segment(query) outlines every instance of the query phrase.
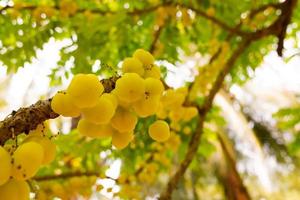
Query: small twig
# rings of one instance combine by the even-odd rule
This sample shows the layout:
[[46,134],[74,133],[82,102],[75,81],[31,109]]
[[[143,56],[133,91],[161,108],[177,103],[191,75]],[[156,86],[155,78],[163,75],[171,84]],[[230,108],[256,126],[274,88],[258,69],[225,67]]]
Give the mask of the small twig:
[[149,51],[149,52],[153,54],[155,50],[157,43],[161,34],[162,30],[164,26],[162,25],[163,26],[159,26],[155,31],[153,35],[153,40],[150,46]]
[[202,17],[212,22],[220,27],[225,30],[236,35],[244,36],[249,34],[250,33],[241,30],[237,27],[232,27],[228,25],[220,20],[213,16],[211,16],[204,11],[197,8],[191,7],[191,6],[180,3],[173,4],[175,5],[184,8],[189,9],[196,13],[197,15]]
[[[34,177],[33,180],[41,182],[42,181],[46,181],[60,179],[66,179],[74,177],[88,176],[92,176],[101,177],[99,172],[82,172],[76,171],[78,172],[70,172],[57,175],[49,175]],[[111,177],[107,176],[105,178],[114,180],[115,181],[117,180]]]
[[[185,4],[170,1],[166,1],[166,2],[150,7],[142,9],[137,9],[129,11],[125,10],[113,11],[109,10],[89,9],[79,9],[78,8],[77,13],[83,13],[87,11],[91,12],[91,13],[103,15],[112,14],[110,15],[118,14],[123,11],[128,15],[132,15],[133,16],[138,15],[142,15],[155,11],[159,8],[164,7],[168,7],[172,6],[175,7],[179,7],[189,9],[195,12],[197,15],[206,19],[221,27],[223,29],[229,32],[233,33],[237,35],[247,35],[248,33],[236,28],[233,28],[228,25],[220,20],[213,16],[208,15],[205,11],[190,6]],[[28,5],[23,7],[20,9],[33,10],[39,7],[35,5]],[[0,13],[8,9],[12,9],[15,7],[11,6],[6,6],[1,9],[0,8]],[[57,6],[51,7],[57,10],[60,10],[59,6],[55,5]]]
[[278,34],[277,33],[278,41],[277,52],[278,56],[282,57],[283,53],[284,44],[284,40],[286,35],[287,27],[290,23],[293,11],[293,7],[295,7],[297,1],[295,0],[288,0],[290,1],[285,1],[284,5],[282,8],[281,12],[284,13],[285,13],[282,18],[281,23],[281,28]]
[[279,9],[282,7],[282,3],[268,3],[270,4],[263,5],[257,8],[253,9],[249,12],[249,18],[251,19],[256,15],[259,13],[263,12],[268,9],[270,8]]

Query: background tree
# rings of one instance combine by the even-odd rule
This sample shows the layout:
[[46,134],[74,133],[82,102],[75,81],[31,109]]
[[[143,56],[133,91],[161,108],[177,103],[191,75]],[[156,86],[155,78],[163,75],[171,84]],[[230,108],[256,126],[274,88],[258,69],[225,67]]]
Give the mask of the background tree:
[[[188,91],[182,105],[197,108],[197,116],[189,120],[180,119],[181,112],[179,108],[166,116],[172,133],[169,140],[163,143],[154,142],[148,135],[148,128],[156,117],[139,118],[134,134],[134,139],[123,151],[112,148],[111,139],[91,139],[78,134],[77,126],[78,118],[72,118],[72,127],[68,134],[54,134],[46,123],[44,131],[57,145],[56,159],[41,169],[29,182],[36,199],[50,199],[57,197],[64,199],[88,198],[103,189],[103,180],[110,180],[120,187],[106,188],[107,191],[122,199],[144,199],[148,197],[156,197],[162,199],[200,199],[208,195],[213,199],[257,199],[261,196],[269,197],[262,191],[254,191],[255,181],[237,170],[237,162],[242,159],[228,122],[225,109],[214,101],[217,94],[223,98],[232,107],[238,103],[241,109],[233,109],[240,125],[249,122],[254,124],[252,128],[244,127],[247,134],[246,139],[256,141],[261,145],[257,153],[258,157],[264,154],[262,146],[267,146],[279,162],[292,164],[296,167],[293,173],[298,173],[299,113],[299,101],[292,108],[285,108],[274,114],[278,124],[268,124],[255,118],[255,113],[247,112],[247,105],[243,105],[229,90],[234,84],[242,85],[251,78],[250,71],[256,69],[270,51],[275,49],[280,57],[284,55],[284,41],[286,37],[296,41],[299,29],[300,9],[297,0],[275,1],[192,1],[188,0],[168,1],[151,0],[145,1],[119,1],[47,0],[43,1],[1,1],[0,59],[8,74],[13,74],[26,63],[30,63],[44,44],[51,40],[68,42],[60,49],[60,59],[50,75],[52,87],[56,87],[62,84],[64,79],[80,73],[93,73],[99,76],[106,92],[112,91],[121,74],[119,62],[132,55],[136,49],[143,48],[153,54],[160,68],[165,90],[172,87],[165,81],[169,70],[168,65],[172,63],[177,65],[190,59],[196,60],[195,65],[191,68],[190,79],[180,86]],[[0,122],[0,145],[20,143],[29,133],[47,120],[59,117],[51,108],[52,95],[29,106],[13,112]],[[108,177],[105,172],[115,161],[122,162],[120,177]],[[279,133],[288,132],[294,136],[292,141],[283,140]],[[290,184],[297,187],[297,180],[292,180]],[[65,123],[60,116],[55,122]],[[283,180],[289,178],[278,175]]]

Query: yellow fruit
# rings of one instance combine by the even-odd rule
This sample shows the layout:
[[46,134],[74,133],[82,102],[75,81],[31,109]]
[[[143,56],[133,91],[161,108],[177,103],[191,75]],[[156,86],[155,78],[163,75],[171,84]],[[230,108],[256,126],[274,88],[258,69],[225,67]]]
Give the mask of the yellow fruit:
[[133,138],[133,133],[131,132],[125,132],[121,133],[117,131],[112,135],[112,142],[113,146],[120,150],[121,149],[122,149],[128,146],[128,145]]
[[69,179],[69,187],[71,187],[73,191],[74,189],[77,190],[79,189],[83,186],[84,182],[82,182],[87,180],[85,180],[81,177],[73,177]]
[[51,106],[52,110],[57,113],[66,117],[77,117],[80,115],[80,111],[73,103],[73,97],[65,93],[57,92],[53,98],[52,97]]
[[38,125],[35,130],[31,130],[29,133],[29,135],[34,136],[32,135],[39,136],[43,136],[44,135],[45,127],[44,123],[42,123]]
[[153,115],[157,112],[159,106],[160,100],[161,99],[157,96],[153,96],[155,97],[142,98],[144,99],[137,101],[139,102],[134,103],[133,106],[134,110],[138,116],[143,118],[148,116]]
[[43,148],[43,152],[44,152],[42,164],[44,165],[49,164],[55,159],[56,151],[56,146],[53,141],[46,137],[38,136],[33,135],[28,137],[24,140],[24,143],[29,142],[31,141],[36,142],[42,146]]
[[17,179],[18,180],[26,180],[34,176],[38,170],[41,165],[43,160],[44,152],[43,147],[39,144],[35,142],[28,142],[19,146],[14,153],[12,159],[13,157],[13,163],[12,174],[13,178]]
[[163,142],[167,140],[170,136],[170,131],[168,123],[162,120],[158,120],[151,124],[148,130],[150,137],[155,140],[159,142]]
[[[10,154],[1,146],[0,147],[0,186],[7,182],[11,174],[12,167],[11,160],[12,162]],[[1,198],[1,194],[0,192],[0,196]]]
[[176,90],[168,89],[164,94],[161,99],[163,106],[166,109],[173,109],[175,110],[183,104],[185,99],[185,95],[184,94],[180,92],[178,92],[174,91]]
[[134,73],[127,73],[124,75],[116,81],[115,93],[120,100],[125,102],[130,103],[137,101],[143,97],[145,90],[145,86],[144,79],[141,78],[138,74]]
[[133,131],[136,125],[137,121],[137,117],[130,111],[126,109],[119,107],[117,109],[115,114],[111,120],[111,124],[113,128],[114,128],[120,132],[128,132]]
[[77,107],[81,108],[94,107],[97,102],[97,100],[103,92],[104,91],[104,87],[103,86],[96,75],[92,74],[78,74],[73,77],[73,78],[66,92],[72,96],[72,100]]
[[198,115],[198,111],[196,107],[186,107],[184,111],[183,118],[184,121],[189,121],[193,118]]
[[164,87],[161,81],[157,79],[153,78],[149,77],[151,78],[146,78],[145,81],[145,93],[146,95],[151,97],[156,96],[161,96],[164,90]]
[[[126,108],[126,109],[130,107],[132,103],[127,102],[123,101],[119,98],[117,98],[118,105],[124,108]],[[116,90],[115,89],[111,91],[111,95],[112,94],[117,97],[116,92]]]
[[169,114],[169,118],[173,121],[171,122],[175,122],[175,124],[177,124],[176,122],[180,121],[182,119],[185,112],[185,108],[181,106],[179,106],[175,109],[170,111]]
[[173,121],[172,121],[170,125],[170,126],[172,130],[177,132],[180,131],[181,128],[180,123]]
[[63,17],[67,17],[71,15],[74,15],[78,9],[78,6],[76,2],[71,0],[62,0],[60,1],[59,2],[60,13]]
[[12,179],[8,181],[4,185],[0,186],[0,196],[1,200],[29,200],[30,189],[26,181],[20,181],[13,179]]
[[82,135],[94,138],[104,138],[109,137],[113,134],[114,130],[108,125],[100,125],[92,123],[84,119],[81,119],[78,124],[77,128],[78,130]]
[[160,69],[159,67],[154,65],[153,67],[152,65],[152,67],[145,70],[144,77],[146,78],[151,77],[156,79],[160,79],[161,75]]
[[110,121],[114,114],[116,109],[112,102],[108,99],[108,98],[100,96],[102,97],[98,98],[97,102],[95,106],[90,108],[86,108],[82,110],[83,117],[87,120],[93,123],[98,124],[106,124]]
[[214,16],[215,14],[215,9],[213,7],[209,7],[206,11],[207,15],[210,16]]
[[137,58],[125,58],[122,64],[122,71],[124,74],[127,73],[136,73],[140,75],[141,76],[145,75],[144,74],[144,70],[143,65]]
[[159,104],[157,110],[156,115],[159,119],[163,119],[167,118],[168,114],[167,110],[163,108],[165,107],[163,106],[162,102],[159,102]]
[[187,135],[189,135],[190,134],[192,130],[191,127],[187,126],[183,128],[183,133]]
[[14,150],[15,152],[16,146],[15,144],[8,144],[8,143],[4,145],[4,149],[10,154],[8,155],[11,155],[12,157]]
[[152,54],[147,51],[146,51],[143,49],[138,49],[134,52],[133,57],[136,58],[142,62],[145,68],[147,68],[154,64],[154,58]]
[[177,93],[182,93],[180,94],[184,95],[184,97],[186,97],[188,93],[189,92],[187,87],[181,87],[177,89],[176,90]]
[[113,104],[115,110],[117,108],[118,104],[118,100],[115,94],[111,93],[105,93],[100,97],[107,99]]
[[36,192],[36,198],[35,196],[36,200],[47,200],[48,198],[47,194],[43,191],[41,190],[39,190],[37,194]]
[[96,191],[99,192],[104,188],[104,186],[100,184],[98,185],[96,185]]
[[69,199],[67,193],[66,195],[66,191],[61,183],[55,182],[57,183],[52,184],[51,186],[51,190],[55,195],[56,196],[64,200],[65,200]]

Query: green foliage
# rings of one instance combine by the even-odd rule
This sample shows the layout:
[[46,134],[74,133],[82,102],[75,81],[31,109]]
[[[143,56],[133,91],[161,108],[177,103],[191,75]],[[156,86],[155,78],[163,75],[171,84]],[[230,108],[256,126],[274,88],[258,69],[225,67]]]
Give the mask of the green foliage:
[[285,108],[281,109],[276,113],[273,116],[278,119],[278,128],[284,130],[292,130],[296,128],[295,126],[299,124],[300,122],[300,107],[298,106],[291,108]]
[[[4,10],[0,18],[1,29],[0,34],[3,49],[0,55],[0,59],[9,71],[15,71],[26,62],[31,62],[36,55],[36,49],[42,49],[44,44],[52,37],[58,40],[69,39],[71,44],[61,49],[61,58],[58,62],[58,68],[63,68],[68,60],[73,60],[72,74],[91,72],[96,60],[112,68],[102,68],[98,73],[111,75],[111,70],[115,69],[120,60],[132,54],[135,49],[140,48],[150,49],[155,35],[156,24],[159,18],[166,17],[161,27],[161,33],[159,37],[158,51],[156,57],[173,62],[178,60],[178,49],[182,50],[187,54],[193,54],[194,50],[189,49],[191,44],[195,44],[198,51],[205,54],[211,49],[212,39],[220,43],[226,40],[228,33],[207,19],[196,16],[196,21],[192,18],[187,22],[176,16],[176,12],[184,12],[184,9],[172,9],[166,6],[163,15],[158,13],[157,9],[150,9],[164,2],[156,1],[136,1],[128,2],[124,1],[100,3],[93,1],[73,1],[77,12],[65,16],[64,14],[72,11],[59,9],[61,3],[50,1],[15,1],[20,8],[12,8]],[[237,3],[232,0],[224,2],[205,1],[201,3],[186,1],[173,2],[204,11],[210,9],[215,17],[221,19],[230,26],[234,26],[238,21],[240,14],[250,9],[271,1],[261,1],[258,5],[251,2]],[[246,81],[249,77],[247,71],[248,65],[253,69],[260,64],[263,56],[272,49],[267,47],[273,41],[267,40],[252,46],[244,56],[240,60],[238,67],[232,73],[234,82]],[[40,13],[46,13],[46,18],[40,18]],[[232,40],[233,47],[238,40]],[[54,68],[53,75],[58,70]],[[28,5],[34,8],[27,9]],[[137,14],[131,14],[138,10]],[[50,78],[55,79],[54,75]],[[123,8],[128,6],[128,9]]]
[[277,119],[277,127],[282,131],[287,132],[292,135],[292,139],[289,144],[288,147],[289,153],[292,153],[290,154],[298,157],[299,156],[300,146],[300,132],[298,127],[300,123],[300,107],[298,106],[293,106],[295,107],[287,108],[283,108],[273,114],[273,117]]

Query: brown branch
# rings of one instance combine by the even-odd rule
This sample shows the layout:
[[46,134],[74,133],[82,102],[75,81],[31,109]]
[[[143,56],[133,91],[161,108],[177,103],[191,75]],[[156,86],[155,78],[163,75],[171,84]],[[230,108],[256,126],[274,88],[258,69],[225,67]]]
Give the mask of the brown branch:
[[57,117],[60,116],[53,111],[52,110],[50,105],[51,103],[51,99],[47,100],[41,100],[34,104],[26,108],[21,108],[17,111],[13,111],[7,118],[0,122],[0,145],[3,145],[8,139],[13,138],[22,133],[24,133],[28,134],[30,130],[35,130],[38,125],[39,124],[49,119],[52,119]]
[[227,31],[236,35],[244,36],[249,34],[249,32],[246,32],[239,29],[239,27],[232,27],[215,17],[213,16],[211,16],[204,11],[200,9],[196,8],[180,3],[179,3],[174,4],[174,5],[191,10],[197,14],[197,15],[202,17],[208,20],[209,20],[220,27],[221,28]]
[[263,12],[269,8],[280,9],[281,9],[283,4],[281,3],[268,3],[270,4],[263,5],[257,8],[251,10],[249,14],[249,18],[252,19],[253,17],[259,13]]
[[[49,119],[53,119],[60,116],[51,109],[51,99],[46,100],[41,100],[34,104],[30,106],[25,108],[21,108],[17,111],[13,111],[10,115],[0,122],[0,145],[4,145],[7,140],[14,138],[19,135],[23,133],[28,134],[32,130],[36,129],[39,124]],[[105,92],[109,92],[113,90],[115,86],[115,82],[120,77],[110,77],[112,78],[100,80],[105,89]]]
[[269,26],[258,30],[248,35],[247,37],[254,39],[252,40],[257,40],[267,36],[273,35],[278,37],[281,33],[282,35],[282,31],[286,29],[287,24],[286,24],[288,19],[289,21],[291,17],[294,9],[297,2],[297,0],[286,0],[285,2],[281,3],[281,14],[274,23]]
[[[103,178],[100,173],[100,172],[91,171],[85,172],[75,171],[77,172],[69,172],[57,175],[50,174],[52,175],[37,176],[33,178],[32,179],[36,181],[46,181],[60,179],[66,179],[74,177],[89,176],[96,176],[102,178]],[[150,155],[152,156],[149,156],[144,165],[138,168],[134,174],[135,177],[137,177],[143,170],[145,166],[153,160],[154,156],[154,154]],[[109,176],[105,176],[104,178],[113,180],[117,182],[118,182],[118,179],[113,178]],[[128,183],[130,179],[126,179],[125,182]]]
[[251,198],[246,187],[245,186],[237,170],[236,165],[236,161],[232,156],[226,144],[225,143],[223,138],[218,134],[218,139],[222,148],[223,154],[225,158],[226,162],[227,168],[226,172],[221,175],[220,179],[222,179],[223,186],[228,200],[250,200]]
[[184,159],[173,176],[170,179],[165,190],[161,193],[160,200],[171,199],[172,192],[176,187],[178,183],[196,154],[198,147],[200,143],[200,139],[202,134],[206,115],[211,108],[213,99],[215,95],[221,86],[226,75],[228,74],[234,63],[238,58],[245,50],[249,44],[248,40],[242,42],[238,48],[232,53],[232,55],[226,63],[222,71],[218,76],[214,84],[214,85],[206,99],[203,107],[198,107],[199,113],[200,113],[197,128],[192,137],[189,143],[189,147]]
[[[39,176],[32,178],[33,180],[38,181],[46,181],[60,179],[66,179],[74,177],[88,176],[92,176],[101,177],[100,173],[98,172],[82,172],[79,171],[75,172],[70,172],[57,175],[51,175]],[[113,180],[117,180],[113,178],[111,178],[113,177],[106,176],[105,178]]]
[[[109,10],[91,9],[79,9],[78,8],[77,13],[83,13],[87,11],[91,12],[90,13],[103,15],[112,14],[117,14],[123,11],[124,11],[129,15],[140,15],[148,13],[154,11],[160,7],[167,6],[171,4],[170,2],[165,2],[167,3],[160,4],[150,7],[142,9],[135,9],[130,11],[126,10],[113,11]],[[25,5],[19,8],[18,9],[30,10],[34,10],[38,8],[41,5]],[[0,13],[1,13],[6,10],[10,9],[14,9],[16,7],[7,5],[8,6],[3,7],[0,9]],[[60,9],[59,5],[54,5],[56,6],[50,7],[56,10],[58,10]]]
[[149,163],[153,161],[154,157],[154,155],[155,151],[153,152],[152,153],[145,162],[144,165],[140,166],[136,171],[134,174],[136,177],[142,172],[145,166]]
[[[282,4],[286,6],[281,7],[284,8],[288,6],[289,10],[284,10],[287,12],[282,12],[276,21],[270,26],[266,28],[257,31],[249,35],[245,35],[242,40],[242,41],[225,64],[222,70],[217,77],[215,82],[214,82],[213,86],[208,95],[205,99],[203,106],[198,108],[199,114],[198,126],[191,139],[189,143],[189,147],[185,157],[178,168],[175,173],[170,179],[165,189],[160,196],[160,200],[164,200],[171,199],[172,192],[176,187],[181,178],[184,174],[189,165],[193,159],[197,151],[202,133],[206,115],[212,106],[213,101],[216,94],[221,87],[226,75],[228,74],[233,67],[235,62],[238,58],[247,48],[251,43],[256,41],[264,37],[268,36],[273,35],[277,36],[285,22],[283,19],[286,19],[286,15],[290,16],[292,11],[297,0],[288,0]],[[290,14],[285,14],[288,12]]]
[[149,51],[149,52],[153,54],[155,50],[157,44],[162,31],[164,26],[162,25],[163,26],[158,26],[158,27],[155,31],[153,35],[153,40],[150,46]]
[[295,7],[297,1],[295,0],[293,1],[287,1],[285,2],[285,6],[282,7],[282,13],[286,13],[283,16],[281,24],[282,24],[281,28],[278,34],[277,35],[278,39],[277,54],[280,56],[282,56],[282,52],[284,47],[284,40],[286,35],[287,27],[290,23],[292,15],[293,8]]
[[[169,6],[183,8],[191,10],[197,14],[197,15],[202,17],[212,22],[228,32],[233,33],[240,36],[250,34],[247,32],[243,31],[238,28],[240,27],[235,27],[233,28],[222,21],[213,16],[208,15],[206,12],[200,9],[192,7],[188,5],[180,3],[170,1],[166,1],[166,2],[150,7],[142,9],[135,9],[130,11],[126,10],[113,11],[109,10],[89,9],[79,9],[78,8],[77,13],[83,13],[87,11],[91,12],[91,13],[103,15],[112,14],[118,14],[123,11],[128,15],[141,15],[149,13],[155,11],[159,8],[164,7],[171,7]],[[35,5],[28,5],[23,7],[20,9],[33,10],[39,7]],[[0,8],[0,13],[8,9],[12,9],[15,7],[11,6],[6,6],[1,9]],[[59,6],[55,5],[57,6],[51,7],[57,10],[60,10]]]

